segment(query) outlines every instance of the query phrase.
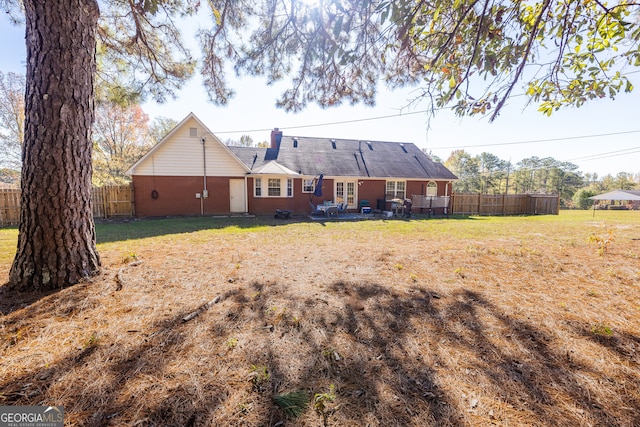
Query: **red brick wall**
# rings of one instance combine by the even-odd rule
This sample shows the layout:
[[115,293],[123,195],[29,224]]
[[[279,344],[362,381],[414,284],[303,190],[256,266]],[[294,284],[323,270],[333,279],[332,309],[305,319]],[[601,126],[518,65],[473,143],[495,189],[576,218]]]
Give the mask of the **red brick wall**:
[[369,206],[373,209],[377,209],[377,199],[385,199],[386,181],[384,180],[362,180],[364,181],[359,181],[358,190],[357,189],[359,199],[358,204],[358,209],[360,205],[360,201],[366,200],[369,202]]
[[[223,214],[228,214],[230,209],[229,178],[213,177],[207,177],[207,189],[210,196],[202,201],[196,198],[196,193],[202,193],[204,185],[202,177],[134,176],[133,179],[135,211],[136,216],[141,217],[184,215],[200,215],[204,207],[204,215]],[[158,194],[158,199],[153,199],[151,194],[154,189]]]
[[[136,216],[141,217],[187,215],[201,215],[201,199],[196,199],[196,193],[203,193],[203,177],[134,176],[133,180]],[[273,214],[278,209],[288,210],[297,214],[308,214],[311,210],[308,202],[312,199],[314,204],[333,199],[334,183],[332,179],[324,179],[323,184],[323,197],[317,197],[307,193],[302,193],[302,180],[294,179],[294,198],[258,198],[254,197],[253,178],[247,179],[248,212],[252,214]],[[229,214],[230,210],[229,177],[207,177],[209,197],[202,201],[205,215]],[[377,200],[385,197],[386,180],[362,180],[358,187],[358,207],[360,200],[368,200],[373,209],[377,209]],[[426,182],[407,181],[407,198],[414,194],[425,194]],[[451,195],[452,186],[446,182],[438,182],[438,196]],[[158,198],[154,199],[150,196],[153,190],[158,191]],[[390,210],[390,204],[386,203],[385,210]]]
[[323,196],[319,197],[313,196],[309,193],[302,193],[302,179],[293,179],[293,191],[294,197],[290,198],[284,197],[280,198],[258,197],[254,197],[254,183],[253,178],[248,178],[248,187],[247,191],[248,197],[248,212],[254,214],[270,214],[275,213],[276,209],[287,210],[299,214],[308,214],[312,211],[309,203],[312,199],[313,204],[318,204],[325,200],[332,200],[333,194],[333,181],[329,179],[323,180]]

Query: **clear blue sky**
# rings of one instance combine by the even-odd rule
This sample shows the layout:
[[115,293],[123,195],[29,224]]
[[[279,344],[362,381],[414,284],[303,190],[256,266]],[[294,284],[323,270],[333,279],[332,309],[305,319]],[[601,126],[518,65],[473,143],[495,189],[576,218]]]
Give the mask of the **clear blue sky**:
[[[515,164],[522,159],[533,156],[548,157],[577,164],[583,173],[594,172],[601,176],[623,172],[640,175],[640,72],[630,75],[636,89],[633,93],[620,95],[615,101],[605,99],[591,102],[578,109],[573,108],[558,111],[551,117],[542,116],[533,104],[524,110],[524,97],[514,97],[493,124],[482,118],[458,118],[448,111],[440,111],[429,123],[426,114],[418,112],[427,109],[425,104],[406,108],[412,96],[412,89],[390,92],[381,87],[376,107],[348,106],[326,109],[311,106],[298,114],[287,113],[275,107],[276,97],[286,88],[286,82],[274,87],[267,87],[262,79],[254,78],[234,79],[232,84],[237,94],[226,107],[218,107],[207,101],[206,93],[198,76],[188,82],[177,98],[164,104],[147,103],[142,107],[152,117],[161,116],[181,120],[190,112],[195,113],[221,140],[238,139],[244,134],[250,135],[256,142],[268,140],[271,128],[278,127],[287,135],[412,142],[445,160],[453,149],[463,148],[473,155],[486,151]],[[0,39],[4,43],[0,59],[0,71],[24,73],[25,61],[24,32],[23,28],[12,26],[3,15],[0,19]]]

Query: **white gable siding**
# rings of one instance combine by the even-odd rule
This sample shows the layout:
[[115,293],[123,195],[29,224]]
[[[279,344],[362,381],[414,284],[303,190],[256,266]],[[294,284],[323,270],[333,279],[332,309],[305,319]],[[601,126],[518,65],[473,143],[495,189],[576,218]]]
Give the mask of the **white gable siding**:
[[[244,176],[246,172],[237,159],[212,135],[195,120],[191,117],[160,146],[143,161],[134,168],[133,175],[162,176],[202,176],[204,172],[203,151],[201,139],[204,135],[206,139],[206,176]],[[190,136],[191,128],[197,128],[197,137]]]

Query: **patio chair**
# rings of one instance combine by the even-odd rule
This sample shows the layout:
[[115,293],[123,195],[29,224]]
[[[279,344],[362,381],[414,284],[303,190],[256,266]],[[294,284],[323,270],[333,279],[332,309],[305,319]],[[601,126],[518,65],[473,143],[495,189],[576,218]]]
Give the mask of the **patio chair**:
[[338,208],[338,214],[346,214],[347,212],[348,206],[348,202],[343,202]]
[[367,200],[361,200],[359,204],[359,213],[371,213],[371,209],[370,202]]
[[324,215],[324,212],[317,209],[317,206],[315,205],[310,201],[309,200],[309,204],[311,208],[311,215]]

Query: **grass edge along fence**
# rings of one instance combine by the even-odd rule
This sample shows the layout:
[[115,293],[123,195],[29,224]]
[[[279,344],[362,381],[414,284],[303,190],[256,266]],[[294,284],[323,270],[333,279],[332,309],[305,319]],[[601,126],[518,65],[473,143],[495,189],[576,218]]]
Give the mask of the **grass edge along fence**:
[[454,193],[452,197],[451,208],[452,214],[467,215],[559,215],[560,201],[559,195],[535,194],[497,195],[493,195],[473,193]]
[[[133,188],[131,184],[115,186],[92,187],[92,204],[93,214],[95,218],[121,217],[129,217],[134,216],[134,209]],[[0,226],[15,225],[19,224],[21,189],[0,189]]]

